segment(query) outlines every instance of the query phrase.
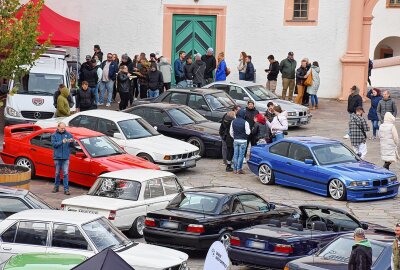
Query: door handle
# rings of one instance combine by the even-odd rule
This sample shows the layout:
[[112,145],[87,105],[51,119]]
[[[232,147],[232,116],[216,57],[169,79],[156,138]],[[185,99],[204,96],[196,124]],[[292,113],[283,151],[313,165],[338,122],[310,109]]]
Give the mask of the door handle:
[[292,165],[292,163],[290,162],[286,162],[287,165]]
[[10,247],[3,247],[3,250],[10,251],[13,249]]
[[31,151],[36,151],[36,149],[34,148],[30,148]]

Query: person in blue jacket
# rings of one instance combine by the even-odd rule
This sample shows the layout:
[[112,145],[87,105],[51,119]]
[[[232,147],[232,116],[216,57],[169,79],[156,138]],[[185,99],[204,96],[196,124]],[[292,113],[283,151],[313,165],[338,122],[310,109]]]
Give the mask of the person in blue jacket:
[[215,81],[226,81],[226,76],[227,76],[226,72],[227,68],[226,63],[224,57],[225,57],[224,52],[220,52],[218,56],[218,65],[217,67]]
[[177,84],[185,79],[184,66],[184,62],[186,55],[184,51],[180,51],[179,54],[179,58],[175,60],[174,65],[175,83]]
[[65,195],[70,195],[68,183],[69,160],[70,158],[70,146],[73,145],[74,141],[73,137],[70,133],[66,131],[66,127],[64,123],[60,122],[58,125],[57,130],[51,137],[51,141],[54,149],[53,156],[56,171],[55,176],[55,184],[54,188],[52,192],[55,193],[59,191],[60,177],[60,171],[62,170],[63,174],[63,178],[64,192]]
[[373,88],[367,93],[367,97],[371,100],[371,106],[368,113],[368,120],[372,121],[373,132],[373,136],[369,139],[376,140],[377,130],[379,130],[379,118],[377,113],[377,109],[379,102],[383,98],[379,89],[377,88]]

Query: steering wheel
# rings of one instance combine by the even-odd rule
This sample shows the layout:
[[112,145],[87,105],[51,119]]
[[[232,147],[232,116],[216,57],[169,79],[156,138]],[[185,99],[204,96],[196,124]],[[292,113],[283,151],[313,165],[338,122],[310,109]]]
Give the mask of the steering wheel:
[[328,224],[327,220],[317,215],[313,215],[309,217],[306,221],[306,228],[311,229],[312,227],[312,222],[315,221],[321,221],[325,223],[326,224]]

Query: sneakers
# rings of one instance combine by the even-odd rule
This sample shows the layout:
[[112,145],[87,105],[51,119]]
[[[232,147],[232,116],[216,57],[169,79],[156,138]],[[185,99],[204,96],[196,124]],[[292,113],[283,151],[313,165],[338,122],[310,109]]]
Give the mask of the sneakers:
[[349,139],[350,138],[349,134],[345,134],[347,135],[343,136],[344,139]]
[[242,170],[240,170],[236,173],[239,174],[244,174],[246,173]]
[[368,139],[370,140],[376,140],[378,138],[375,136],[373,136]]
[[68,191],[64,191],[65,196],[66,195],[70,195],[70,192]]
[[107,102],[106,107],[110,107],[111,105],[112,104],[108,103]]
[[226,168],[226,172],[232,172],[233,170],[233,169],[229,164]]
[[98,102],[97,105],[100,106],[105,105],[102,103]]
[[52,193],[56,193],[59,192],[59,189],[55,187],[54,187],[52,191]]

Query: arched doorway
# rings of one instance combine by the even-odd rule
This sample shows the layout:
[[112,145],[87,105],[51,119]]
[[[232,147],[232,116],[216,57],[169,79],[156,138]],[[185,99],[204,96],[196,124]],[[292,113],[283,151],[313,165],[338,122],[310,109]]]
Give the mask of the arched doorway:
[[400,37],[395,36],[391,36],[385,38],[379,42],[374,51],[374,59],[381,59],[388,58],[396,56],[400,56]]

